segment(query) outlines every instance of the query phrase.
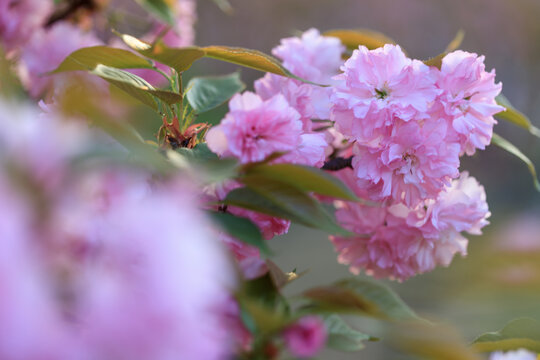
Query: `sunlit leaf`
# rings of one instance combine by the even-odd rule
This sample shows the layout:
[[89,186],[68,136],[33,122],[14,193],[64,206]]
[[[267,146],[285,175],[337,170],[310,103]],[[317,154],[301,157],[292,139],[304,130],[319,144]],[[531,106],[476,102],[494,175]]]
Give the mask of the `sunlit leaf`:
[[135,68],[152,68],[152,65],[145,59],[127,50],[103,46],[90,47],[82,48],[73,52],[64,59],[63,62],[51,73],[57,73],[61,72],[83,70],[85,71],[94,69],[98,65],[104,65],[110,67],[122,69]]
[[327,347],[337,350],[351,352],[357,351],[365,348],[364,341],[376,341],[377,339],[373,337],[352,328],[339,316],[334,314],[325,317],[325,323],[328,335],[327,342]]
[[187,90],[186,95],[190,104],[197,113],[202,113],[210,110],[222,104],[231,98],[235,94],[242,91],[245,87],[245,85],[240,79],[239,73],[235,73],[223,76],[205,77],[198,77],[191,79],[186,88]]
[[139,4],[157,18],[157,19],[167,23],[170,25],[174,25],[175,21],[173,10],[171,9],[170,2],[165,0],[134,0]]
[[534,185],[539,192],[540,190],[540,183],[538,179],[535,167],[531,160],[524,154],[514,145],[507,140],[498,135],[499,134],[494,133],[492,137],[492,143],[498,146],[513,155],[517,157],[524,162],[527,166],[533,178]]
[[473,347],[477,350],[483,352],[488,352],[502,350],[516,350],[520,348],[524,348],[536,352],[540,352],[540,322],[529,318],[521,318],[512,321],[505,326],[501,330],[494,332],[489,332],[481,335],[473,341]]
[[359,200],[349,188],[338,179],[319,169],[302,165],[286,164],[261,164],[261,165],[250,167],[247,172],[247,175],[254,175],[287,183],[302,190],[317,193],[322,195],[354,201]]
[[259,228],[255,225],[249,219],[235,216],[229,213],[211,211],[209,212],[210,218],[214,221],[228,234],[238,240],[245,243],[256,247],[264,253],[269,254],[269,249],[260,232]]
[[396,320],[419,319],[417,315],[391,289],[380,283],[366,280],[356,279],[346,279],[337,282],[332,285],[313,288],[308,290],[303,293],[304,296],[312,301],[314,305],[320,308],[335,312],[356,313],[391,320]]
[[361,44],[371,50],[384,46],[386,44],[395,44],[395,41],[383,34],[379,32],[363,29],[352,30],[341,29],[326,31],[323,35],[325,36],[338,37],[341,41],[348,49],[353,50],[357,49]]
[[220,9],[225,13],[229,15],[232,15],[234,11],[234,10],[229,1],[227,0],[213,0]]
[[502,106],[506,108],[506,110],[498,113],[495,116],[500,119],[510,122],[523,128],[527,130],[535,136],[540,138],[540,129],[534,126],[531,122],[529,118],[524,114],[515,108],[513,106],[510,102],[504,95],[500,94],[496,99],[497,103]]

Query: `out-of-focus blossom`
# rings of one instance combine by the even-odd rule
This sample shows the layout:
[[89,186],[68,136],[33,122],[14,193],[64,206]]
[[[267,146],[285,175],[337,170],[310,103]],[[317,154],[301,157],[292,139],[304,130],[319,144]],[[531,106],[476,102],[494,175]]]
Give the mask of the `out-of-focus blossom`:
[[[71,167],[75,139],[59,137],[64,123],[53,117],[37,117],[34,110],[4,111],[8,107],[2,103],[0,114],[10,114],[0,118],[0,163],[1,168],[0,187],[2,217],[0,221],[0,265],[2,269],[0,277],[0,354],[2,358],[17,359],[129,358],[146,359],[196,358],[213,359],[227,358],[232,353],[232,342],[225,319],[230,295],[236,285],[234,272],[223,246],[213,235],[190,186],[183,181],[150,180],[150,175],[142,171],[120,166],[110,167],[99,162],[82,168]],[[34,175],[44,165],[32,163],[39,156],[44,164],[51,160],[58,172],[60,186],[51,186]],[[31,159],[18,161],[18,152],[28,146],[44,144],[45,152],[37,150]],[[34,199],[31,190],[40,196]]]
[[266,263],[260,256],[260,252],[256,247],[249,245],[223,233],[220,233],[220,238],[227,246],[233,255],[241,269],[243,276],[248,280],[257,278],[265,274],[268,270]]
[[444,107],[444,111],[458,136],[462,148],[461,152],[472,156],[477,148],[483,150],[491,141],[493,126],[496,122],[493,115],[504,110],[502,106],[496,104],[495,98],[500,92],[503,85],[495,83],[495,71],[485,72],[484,57],[462,51],[455,51],[443,57],[441,69],[438,75],[437,86],[443,90],[439,100]]
[[538,355],[525,349],[519,349],[519,350],[504,352],[495,352],[491,354],[489,360],[538,360]]
[[51,13],[53,8],[53,2],[48,0],[0,0],[0,44],[4,47],[7,52],[17,51],[24,47],[26,43],[34,33],[42,31],[41,27],[44,25],[47,18]]
[[385,136],[397,120],[408,121],[415,119],[423,119],[429,117],[427,111],[439,92],[435,85],[436,78],[433,70],[419,61],[407,58],[398,45],[388,45],[371,51],[361,45],[340,69],[344,72],[334,78],[338,81],[331,98],[333,104],[332,113],[332,120],[336,120],[336,128],[345,135],[353,138],[363,145],[377,146],[381,138]]
[[282,95],[277,95],[265,101],[253,93],[247,92],[233,96],[229,104],[230,110],[220,124],[209,131],[206,138],[209,148],[220,156],[233,156],[239,159],[241,163],[261,161],[274,152],[286,152],[296,150],[301,143],[302,124],[298,112],[291,107]]
[[300,319],[295,323],[286,329],[283,334],[283,338],[287,348],[291,353],[294,356],[302,358],[313,357],[324,347],[327,337],[327,332],[325,324],[320,317],[314,316],[307,316]]
[[448,126],[444,119],[436,121],[427,121],[421,126],[416,122],[401,123],[394,131],[392,137],[386,140],[385,145],[378,148],[369,147],[356,144],[354,150],[353,167],[359,179],[367,181],[372,184],[381,186],[381,192],[372,192],[371,199],[383,199],[391,197],[397,202],[403,202],[409,206],[414,206],[423,200],[436,198],[445,185],[449,185],[451,179],[458,176],[459,158],[459,144],[444,141],[447,135]]
[[[18,69],[19,75],[23,84],[32,96],[37,98],[43,95],[48,90],[60,87],[72,77],[74,73],[66,74],[49,75],[48,72],[53,70],[71,53],[79,48],[92,46],[101,45],[101,41],[95,37],[92,33],[85,33],[79,28],[71,24],[62,22],[55,25],[51,28],[47,30],[40,30],[33,34],[32,37],[22,51]],[[84,77],[91,77],[87,75]]]

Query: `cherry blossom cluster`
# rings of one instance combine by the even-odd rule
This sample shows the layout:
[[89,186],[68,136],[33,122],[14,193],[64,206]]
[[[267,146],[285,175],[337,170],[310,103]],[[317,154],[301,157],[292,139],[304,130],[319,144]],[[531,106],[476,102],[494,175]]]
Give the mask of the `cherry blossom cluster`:
[[350,265],[352,273],[365,272],[376,277],[386,277],[403,280],[416,274],[432,270],[437,265],[449,265],[455,253],[466,254],[467,241],[460,233],[479,234],[489,214],[483,187],[465,172],[459,174],[460,156],[474,154],[477,149],[483,150],[490,142],[495,121],[493,115],[504,109],[494,101],[502,86],[495,82],[495,73],[485,71],[484,57],[462,51],[455,51],[443,57],[440,69],[409,58],[399,46],[389,44],[374,50],[361,46],[344,61],[345,48],[337,38],[323,36],[314,28],[297,37],[283,39],[273,52],[293,74],[309,82],[268,73],[254,84],[255,92],[235,96],[229,104],[230,110],[220,124],[209,131],[207,141],[210,149],[221,156],[236,157],[242,163],[261,161],[273,153],[282,152],[287,154],[273,161],[301,164],[332,169],[329,165],[337,158],[350,159],[350,166],[334,173],[348,184],[359,196],[371,204],[336,202],[338,223],[358,235],[354,237],[331,237],[342,263]]

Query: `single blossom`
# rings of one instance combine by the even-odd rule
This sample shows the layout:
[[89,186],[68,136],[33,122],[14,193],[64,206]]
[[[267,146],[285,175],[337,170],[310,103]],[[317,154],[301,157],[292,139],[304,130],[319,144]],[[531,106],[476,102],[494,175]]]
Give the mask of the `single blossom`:
[[327,337],[327,332],[325,324],[320,317],[314,316],[307,316],[300,319],[295,323],[286,329],[283,334],[283,338],[288,350],[290,351],[293,356],[304,358],[315,356],[325,345]]
[[502,106],[497,105],[495,98],[500,92],[502,87],[501,83],[495,83],[495,71],[485,72],[484,56],[462,51],[454,51],[443,58],[440,72],[438,73],[437,85],[442,91],[439,100],[459,139],[462,148],[461,152],[472,156],[477,148],[482,150],[490,143],[493,131],[493,126],[496,122],[493,115],[504,110]]
[[213,127],[208,133],[206,138],[209,148],[220,156],[233,156],[239,159],[241,163],[261,161],[274,152],[288,152],[293,151],[301,145],[302,124],[298,112],[289,106],[285,98],[279,94],[267,100],[263,100],[254,93],[247,92],[243,94],[238,94],[233,97],[229,104],[230,111],[218,126]]
[[399,46],[388,44],[381,48],[369,51],[364,45],[359,47],[340,69],[344,72],[333,78],[337,80],[331,99],[333,104],[331,118],[336,121],[337,130],[367,146],[377,146],[381,138],[385,137],[392,127],[397,119],[408,121],[428,118],[428,110],[440,91],[435,85],[436,76],[433,70],[419,61],[407,58]]

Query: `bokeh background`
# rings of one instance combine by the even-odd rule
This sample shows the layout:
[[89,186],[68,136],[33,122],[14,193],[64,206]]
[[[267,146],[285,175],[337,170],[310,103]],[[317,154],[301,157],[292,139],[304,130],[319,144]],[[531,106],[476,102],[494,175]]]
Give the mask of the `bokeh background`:
[[[235,12],[227,16],[210,0],[199,0],[198,5],[197,45],[230,45],[256,49],[269,53],[280,39],[314,27],[322,31],[339,28],[367,28],[385,33],[403,47],[411,57],[426,59],[441,52],[460,28],[467,32],[461,49],[485,55],[487,69],[496,68],[498,82],[503,82],[503,93],[515,106],[529,116],[536,127],[540,125],[540,0],[257,0],[229,0]],[[387,282],[420,314],[456,327],[467,342],[480,333],[499,329],[512,319],[523,316],[540,319],[540,194],[535,191],[530,175],[525,165],[499,148],[491,147],[463,160],[462,169],[467,170],[485,186],[492,215],[484,236],[470,237],[469,253],[466,258],[456,258],[449,268],[442,268],[402,283]],[[338,264],[332,247],[325,234],[294,225],[289,234],[272,240],[270,244],[276,255],[275,262],[285,270],[309,270],[307,274],[291,284],[285,290],[288,295],[294,295],[311,286],[325,284],[350,275],[345,266]],[[518,146],[536,165],[540,167],[540,141],[522,129],[500,122],[494,130]],[[410,359],[407,355],[393,352],[384,340],[367,343],[366,350],[351,354],[329,351],[321,354],[320,359]],[[223,74],[237,70],[236,66],[205,60],[195,64],[189,75],[202,74]],[[363,319],[349,318],[349,323],[366,332],[375,331],[374,324]],[[242,68],[242,77],[249,89],[261,74]],[[224,109],[219,109],[208,116],[218,120]]]

